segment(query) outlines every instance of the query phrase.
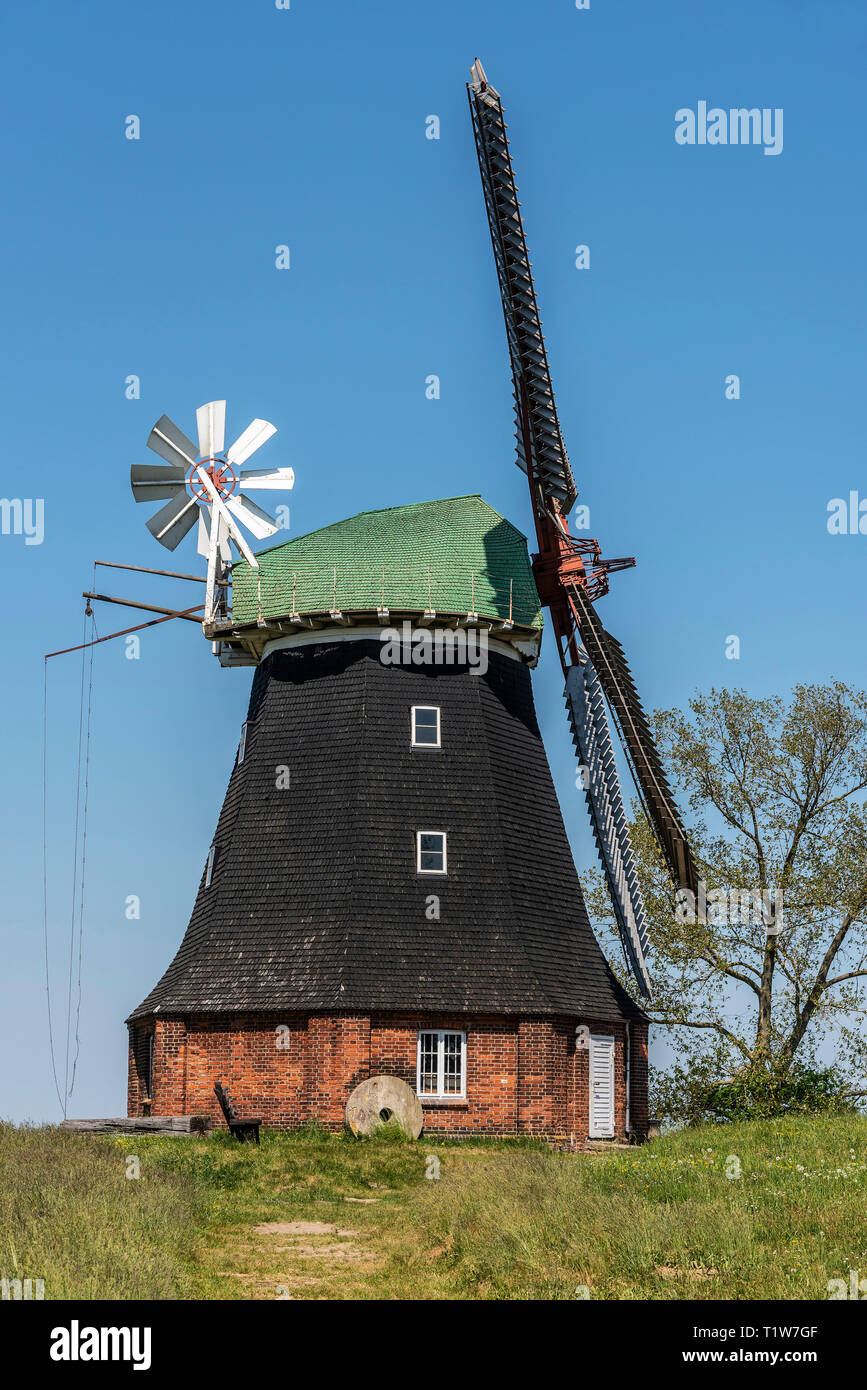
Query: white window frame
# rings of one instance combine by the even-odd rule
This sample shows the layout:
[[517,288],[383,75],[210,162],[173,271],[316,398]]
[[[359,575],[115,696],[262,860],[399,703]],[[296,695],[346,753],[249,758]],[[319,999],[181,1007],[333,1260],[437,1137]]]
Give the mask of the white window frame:
[[237,764],[239,765],[243,763],[245,756],[247,739],[248,721],[244,721],[241,727],[237,758]]
[[[445,831],[425,829],[416,831],[416,869],[419,874],[438,876],[446,876],[448,872],[447,847],[447,835]],[[442,837],[442,847],[443,867],[439,869],[426,869],[421,867],[421,858],[422,854],[421,839],[423,835],[437,835]]]
[[210,846],[206,863],[204,887],[206,888],[210,887],[212,882],[214,865],[215,861],[216,845],[214,841]]
[[[466,1099],[467,1066],[467,1033],[460,1030],[429,1028],[421,1028],[417,1034],[417,1053],[416,1092],[420,1100],[459,1100]],[[446,1092],[444,1088],[445,1072],[445,1037],[458,1037],[461,1041],[460,1064],[460,1090]],[[422,1092],[422,1038],[426,1035],[437,1037],[437,1084],[436,1091]]]
[[[412,705],[411,710],[411,747],[425,749],[441,749],[441,707],[430,705]],[[416,740],[416,713],[421,710],[428,711],[434,711],[436,715],[436,738],[435,742]]]

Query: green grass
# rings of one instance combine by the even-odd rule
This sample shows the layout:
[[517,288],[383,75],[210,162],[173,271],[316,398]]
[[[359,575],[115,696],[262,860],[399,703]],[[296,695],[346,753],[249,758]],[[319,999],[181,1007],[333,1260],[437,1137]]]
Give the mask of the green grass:
[[180,1174],[153,1170],[138,1182],[127,1179],[124,1154],[139,1152],[136,1140],[123,1140],[125,1148],[116,1147],[111,1139],[76,1136],[54,1128],[18,1127],[4,1124],[0,1126],[0,1277],[45,1279],[45,1298],[100,1299],[180,1298],[192,1295],[193,1233],[202,1211],[200,1190]]
[[[52,1129],[0,1127],[0,1275],[45,1279],[46,1297],[104,1298],[553,1299],[826,1299],[828,1280],[867,1270],[867,1120],[853,1116],[817,1116],[699,1129],[668,1136],[642,1148],[596,1155],[565,1155],[528,1142],[411,1143],[392,1131],[364,1142],[310,1128],[293,1135],[265,1133],[261,1147],[238,1145],[221,1133],[207,1139],[75,1136]],[[322,1233],[255,1231],[261,1223],[322,1222]],[[130,1153],[140,1158],[140,1178],[125,1177]],[[426,1179],[429,1155],[439,1160],[439,1180]]]

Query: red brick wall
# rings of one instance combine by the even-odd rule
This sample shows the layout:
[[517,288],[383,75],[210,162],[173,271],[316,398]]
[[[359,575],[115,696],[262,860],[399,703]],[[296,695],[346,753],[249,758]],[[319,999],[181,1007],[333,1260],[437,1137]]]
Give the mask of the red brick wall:
[[371,1035],[371,1022],[369,1017],[350,1015],[327,1017],[312,1015],[309,1020],[308,1035],[308,1115],[330,1130],[338,1130],[343,1126],[346,1101],[357,1084],[370,1075]]
[[555,1037],[553,1025],[550,1021],[521,1020],[518,1027],[518,1056],[517,1127],[519,1134],[538,1135],[550,1133],[554,1128],[554,1112],[555,1102],[553,1091],[554,1052],[561,1040]]
[[[212,1086],[221,1079],[244,1114],[259,1116],[267,1126],[288,1130],[314,1118],[333,1132],[342,1126],[346,1101],[353,1088],[367,1076],[384,1073],[400,1076],[415,1090],[417,1035],[421,1028],[458,1029],[467,1033],[467,1099],[423,1101],[426,1133],[458,1136],[527,1134],[574,1146],[586,1143],[589,1129],[588,1052],[575,1047],[575,1019],[525,1019],[406,1014],[253,1015],[166,1017],[130,1030],[128,1113],[141,1114],[145,1097],[142,1064],[145,1032],[155,1027],[152,1114],[210,1113],[216,1125],[224,1123]],[[631,1125],[642,1139],[647,1129],[647,1025],[632,1024],[631,1064],[632,1074]],[[582,1020],[593,1031],[615,1036],[615,1106],[617,1138],[625,1138],[626,1104],[625,1025]]]

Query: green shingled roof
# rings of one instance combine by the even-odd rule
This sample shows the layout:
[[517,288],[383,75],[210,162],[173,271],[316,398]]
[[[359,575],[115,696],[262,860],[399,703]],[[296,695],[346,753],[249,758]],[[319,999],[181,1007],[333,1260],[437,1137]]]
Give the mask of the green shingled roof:
[[463,615],[470,612],[540,630],[542,618],[524,536],[476,494],[363,513],[258,553],[259,572],[240,560],[233,567],[233,621],[239,625],[254,623],[261,618],[284,618],[293,611],[303,614],[324,613],[336,608],[346,613],[369,611],[383,606],[395,612],[429,609],[444,614]]

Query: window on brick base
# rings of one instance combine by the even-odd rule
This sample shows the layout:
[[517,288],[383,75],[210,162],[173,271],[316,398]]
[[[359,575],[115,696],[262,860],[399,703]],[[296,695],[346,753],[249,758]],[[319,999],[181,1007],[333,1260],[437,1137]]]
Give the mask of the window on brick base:
[[136,1027],[133,1032],[132,1044],[135,1073],[135,1079],[138,1085],[140,1100],[152,1098],[153,1090],[153,1069],[154,1035],[152,1030]]
[[466,1033],[452,1030],[421,1030],[418,1035],[417,1064],[417,1093],[419,1097],[450,1099],[464,1098],[466,1094]]

